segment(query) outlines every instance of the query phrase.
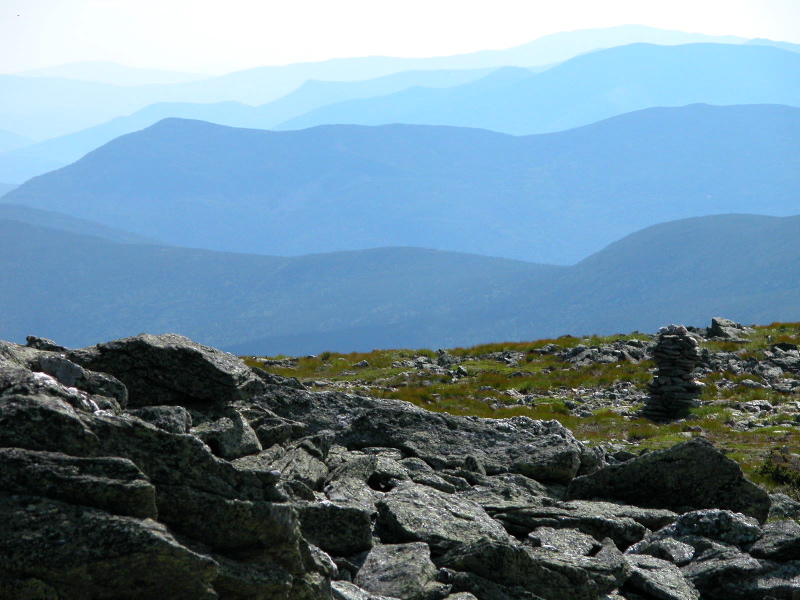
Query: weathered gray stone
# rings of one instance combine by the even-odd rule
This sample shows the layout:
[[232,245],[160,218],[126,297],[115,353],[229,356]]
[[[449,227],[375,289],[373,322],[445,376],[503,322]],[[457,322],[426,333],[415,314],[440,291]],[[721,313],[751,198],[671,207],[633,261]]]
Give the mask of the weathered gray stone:
[[388,543],[423,541],[428,544],[434,554],[440,554],[462,543],[486,538],[494,540],[507,541],[509,538],[502,526],[494,520],[477,504],[427,487],[414,484],[405,484],[389,492],[377,504],[379,515],[378,521],[382,540]]
[[242,415],[231,406],[224,410],[221,418],[201,424],[191,429],[191,433],[201,439],[211,450],[214,454],[227,460],[231,460],[258,453],[263,449],[256,434]]
[[66,352],[68,349],[47,338],[30,335],[26,337],[26,346],[32,348],[45,351],[60,352]]
[[400,463],[406,470],[410,479],[416,483],[430,487],[446,493],[453,493],[457,490],[455,486],[436,473],[426,462],[418,458],[412,457],[401,460]]
[[409,480],[409,471],[402,463],[382,456],[372,455],[361,455],[350,453],[343,463],[334,469],[328,478],[327,484],[342,479],[357,479],[376,491],[390,491],[398,482]]
[[742,597],[733,591],[742,588],[747,581],[752,582],[771,569],[769,562],[761,561],[730,547],[726,548],[712,547],[688,564],[681,568],[683,574],[699,591],[703,599]]
[[298,481],[315,491],[321,491],[329,474],[329,470],[319,452],[308,444],[298,444],[289,448],[274,462],[274,468],[281,472],[281,478],[286,481]]
[[192,423],[192,417],[189,411],[184,407],[177,405],[161,405],[144,407],[127,411],[129,414],[141,419],[167,432],[181,434],[189,433]]
[[770,498],[766,492],[745,478],[739,465],[714,448],[709,442],[700,437],[667,449],[648,453],[620,464],[610,465],[593,474],[576,478],[568,486],[567,497],[573,499],[602,499],[615,500],[642,507],[665,508],[680,513],[705,508],[720,508],[743,513],[764,522],[769,512]]
[[674,523],[653,534],[652,539],[662,539],[668,537],[679,539],[689,536],[700,537],[715,540],[729,545],[744,546],[752,544],[762,536],[762,529],[756,520],[731,511],[715,509],[707,509],[691,512],[683,515]]
[[352,583],[343,581],[334,581],[331,585],[333,593],[333,600],[398,600],[400,599],[371,594]]
[[596,600],[599,596],[616,588],[628,577],[630,570],[622,555],[616,550],[616,555],[593,558],[569,556],[547,550],[491,540],[483,540],[455,547],[437,561],[437,565],[458,571],[467,571],[497,584],[511,588],[518,587],[548,600]]
[[99,395],[116,400],[120,407],[125,407],[128,399],[128,394],[126,386],[113,376],[102,373],[98,373],[85,369],[60,355],[51,353],[42,353],[39,358],[33,366],[33,370],[42,372],[52,376],[63,385],[76,388],[93,395]]
[[263,448],[267,448],[277,444],[282,444],[300,438],[307,433],[308,427],[304,423],[282,418],[266,408],[251,403],[245,407],[252,414],[246,415]]
[[446,596],[448,591],[435,581],[437,570],[430,558],[430,550],[425,543],[410,543],[404,544],[375,546],[369,553],[355,580],[356,585],[373,594],[399,598],[403,600],[432,600]]
[[331,502],[320,503],[297,503],[293,504],[298,513],[302,534],[308,542],[317,546],[330,554],[337,556],[348,556],[371,549],[373,544],[372,531],[372,511],[367,511],[357,507],[349,506],[341,506]]
[[551,527],[539,527],[528,535],[526,542],[531,546],[554,550],[564,554],[579,556],[589,556],[601,548],[601,544],[593,537],[574,529],[555,529]]
[[503,510],[523,508],[533,506],[541,506],[551,503],[551,498],[557,496],[553,491],[552,487],[547,487],[532,479],[518,474],[506,473],[493,476],[470,477],[471,488],[457,493],[458,495],[478,503],[491,515]]
[[755,557],[784,561],[800,559],[800,524],[792,520],[785,520],[764,524],[763,529],[763,536],[754,543],[749,549],[750,554]]
[[273,564],[264,562],[254,563],[234,560],[220,554],[208,553],[210,557],[218,563],[218,574],[213,583],[214,590],[223,598],[233,600],[269,600],[288,599],[292,591],[293,578],[288,572]]
[[157,487],[157,502],[160,520],[168,525],[172,530],[202,542],[218,552],[226,554],[246,551],[269,557],[277,564],[288,570],[293,566],[302,565],[307,546],[301,535],[297,512],[288,504],[228,499],[201,492],[192,488],[161,485]]
[[679,569],[671,563],[648,555],[630,555],[624,557],[632,569],[630,577],[626,583],[625,587],[641,592],[647,597],[651,597],[657,600],[697,600],[701,597],[694,586],[685,579]]
[[4,556],[0,568],[0,577],[20,580],[33,579],[43,582],[58,593],[58,598],[106,598],[137,599],[145,597],[164,597],[189,600],[217,598],[211,584],[217,574],[217,564],[209,558],[195,553],[177,543],[164,526],[152,520],[112,515],[94,508],[76,506],[38,497],[0,494],[0,555]]
[[780,493],[770,494],[771,504],[768,520],[797,519],[800,515],[800,503],[785,494]]
[[729,319],[716,317],[712,319],[711,325],[707,331],[708,337],[713,338],[720,338],[733,341],[743,340],[743,336],[747,336],[753,333],[753,329],[742,325]]
[[237,357],[197,343],[177,334],[166,334],[158,335],[142,334],[137,336],[113,341],[69,352],[66,358],[88,369],[112,375],[127,385],[130,406],[139,406],[169,404],[191,404],[227,403],[246,398],[264,389],[265,384]]
[[349,447],[376,446],[398,448],[409,455],[421,458],[436,469],[453,469],[462,467],[467,456],[477,457],[490,475],[508,471],[518,473],[540,481],[567,482],[577,474],[582,464],[582,458],[594,461],[595,457],[557,421],[537,421],[524,417],[498,420],[460,417],[439,413],[431,413],[415,407],[399,406],[390,408],[378,408],[366,411],[353,422],[347,434],[342,437],[342,442]]
[[648,538],[626,550],[626,553],[645,554],[667,561],[680,567],[688,563],[694,558],[695,552],[694,547],[690,545],[670,537],[652,539]]
[[641,509],[636,507],[603,502],[588,502],[580,501],[558,502],[549,501],[539,505],[491,512],[492,516],[501,522],[510,533],[517,536],[526,535],[538,527],[546,527],[576,529],[599,540],[609,536],[619,548],[626,548],[644,537],[647,528],[660,528],[674,521],[679,516],[669,511]]
[[125,515],[142,518],[156,518],[155,489],[144,474],[130,460],[113,457],[89,458],[77,458],[58,453],[25,450],[18,448],[0,448],[0,491],[12,494],[24,494],[40,496],[68,503],[94,507],[119,515]]
[[338,478],[327,485],[324,491],[329,500],[335,503],[343,505],[357,506],[365,511],[375,513],[377,512],[376,503],[383,498],[384,493],[372,490],[369,486],[366,486],[362,480],[351,477],[345,477],[343,478]]
[[504,586],[478,576],[472,573],[463,572],[453,573],[452,582],[454,591],[465,593],[472,595],[480,600],[543,600],[541,597],[518,586]]
[[14,396],[31,397],[40,395],[61,399],[80,411],[92,413],[97,412],[104,408],[109,409],[111,413],[116,414],[120,412],[119,404],[113,399],[100,396],[94,396],[77,388],[63,385],[52,376],[45,373],[32,371],[27,368],[4,360],[0,365],[0,397],[10,398]]

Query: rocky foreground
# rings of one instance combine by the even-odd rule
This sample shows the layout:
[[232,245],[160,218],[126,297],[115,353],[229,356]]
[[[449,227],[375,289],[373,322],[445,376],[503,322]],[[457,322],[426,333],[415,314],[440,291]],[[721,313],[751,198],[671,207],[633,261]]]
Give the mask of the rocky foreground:
[[404,402],[331,391],[310,392],[294,381],[248,367],[235,357],[171,334],[139,336],[72,351],[40,338],[30,338],[27,347],[0,341],[0,600],[113,598],[351,600],[694,600],[787,600],[800,598],[800,524],[785,517],[786,503],[744,478],[740,467],[700,436],[674,447],[637,456],[588,448],[559,423],[519,417],[497,420],[432,413]]

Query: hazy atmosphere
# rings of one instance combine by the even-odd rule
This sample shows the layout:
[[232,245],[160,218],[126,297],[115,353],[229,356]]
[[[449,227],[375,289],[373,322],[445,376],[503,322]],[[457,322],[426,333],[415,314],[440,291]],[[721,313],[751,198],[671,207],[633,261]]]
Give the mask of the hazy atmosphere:
[[6,0],[0,0],[0,600],[800,600],[800,0]]
[[6,0],[0,3],[0,72],[9,73],[79,61],[110,61],[136,67],[172,69],[212,74],[269,65],[371,55],[413,57],[438,56],[515,46],[557,32],[633,24],[698,33],[772,39],[800,43],[800,4],[795,0],[577,0],[498,0],[491,2],[464,3],[458,0],[408,0],[401,2],[382,0],[296,0],[291,2],[245,0]]

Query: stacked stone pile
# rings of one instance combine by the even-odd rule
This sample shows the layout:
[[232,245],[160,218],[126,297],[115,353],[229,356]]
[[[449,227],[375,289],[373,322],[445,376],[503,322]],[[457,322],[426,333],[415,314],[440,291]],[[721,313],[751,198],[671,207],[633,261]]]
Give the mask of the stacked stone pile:
[[653,358],[656,364],[656,371],[654,379],[649,385],[650,395],[642,412],[645,417],[657,421],[668,421],[687,416],[692,407],[697,406],[703,384],[695,380],[694,373],[701,360],[698,341],[684,326],[670,325],[660,329],[653,353]]

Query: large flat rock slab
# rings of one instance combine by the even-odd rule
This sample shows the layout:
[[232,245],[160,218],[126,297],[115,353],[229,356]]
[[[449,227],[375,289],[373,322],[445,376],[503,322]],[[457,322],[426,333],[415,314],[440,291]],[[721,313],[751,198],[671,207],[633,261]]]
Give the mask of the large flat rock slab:
[[568,499],[600,499],[618,501],[642,507],[662,508],[681,513],[708,508],[726,509],[754,517],[763,523],[768,515],[771,501],[767,492],[745,478],[739,465],[714,448],[710,442],[701,438],[694,439],[664,450],[651,452],[620,464],[608,466],[592,474],[576,478],[568,485],[567,494]]
[[460,544],[483,539],[506,541],[510,538],[501,524],[493,519],[476,503],[420,485],[407,484],[390,491],[378,504],[379,524],[383,529],[383,534],[391,543],[420,541],[428,544],[434,554],[440,554]]
[[88,369],[112,375],[125,384],[128,390],[128,402],[131,407],[168,404],[190,404],[225,403],[245,399],[265,388],[264,384],[242,360],[231,354],[199,344],[181,335],[168,333],[160,335],[143,334],[69,352],[66,358]]
[[364,411],[351,425],[347,434],[343,436],[343,442],[350,447],[387,447],[400,449],[410,455],[421,458],[436,469],[461,468],[469,459],[483,465],[488,475],[507,472],[518,473],[539,481],[566,483],[577,475],[584,462],[594,458],[590,451],[574,438],[571,432],[556,421],[538,421],[523,416],[499,420],[470,417],[458,417],[399,405],[395,407],[382,407]]
[[210,584],[217,575],[217,564],[211,559],[196,553],[179,544],[164,526],[152,520],[112,515],[100,510],[29,496],[0,494],[0,555],[4,556],[0,569],[0,579],[17,580],[21,586],[32,579],[41,582],[52,593],[41,597],[76,598],[110,598],[130,599],[149,597],[172,598],[178,600],[211,600],[217,596]]

